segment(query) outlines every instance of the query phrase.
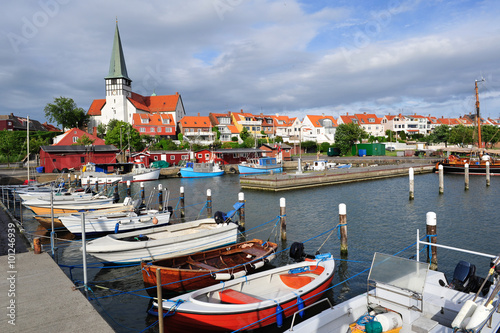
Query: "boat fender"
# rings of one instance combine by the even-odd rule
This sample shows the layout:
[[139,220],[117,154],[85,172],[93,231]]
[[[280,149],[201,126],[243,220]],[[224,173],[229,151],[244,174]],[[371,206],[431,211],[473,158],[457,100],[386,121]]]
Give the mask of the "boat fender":
[[251,267],[254,269],[258,269],[264,266],[264,262],[263,261],[259,261],[253,264],[251,264]]
[[158,224],[158,219],[155,217],[153,217],[152,222],[154,225]]
[[386,313],[382,313],[375,316],[375,321],[378,321],[382,326],[382,332],[388,331],[402,326],[403,325],[401,316],[398,313],[390,311]]
[[114,233],[117,234],[119,231],[119,227],[120,223],[118,221],[115,225]]
[[304,303],[304,302],[300,296],[297,296],[297,305],[299,312],[300,317],[302,318],[304,314],[304,311],[300,311],[303,310],[305,306]]
[[214,273],[216,274],[212,274],[212,278],[213,276],[215,280],[221,281],[230,280],[232,275],[228,273]]
[[487,319],[493,309],[493,305],[491,303],[486,306],[482,305],[478,305],[466,326],[467,331],[471,330],[471,331],[477,328]]
[[237,272],[233,274],[232,273],[232,277],[231,279],[239,278],[244,276],[246,275],[246,271],[242,270],[242,271]]
[[451,325],[452,328],[457,330],[465,328],[466,324],[464,323],[466,318],[469,318],[474,312],[477,306],[477,304],[471,300],[467,300],[462,307],[457,315],[453,321]]
[[277,303],[276,312],[276,317],[277,327],[280,328],[283,324],[283,311],[280,305],[278,304]]
[[272,254],[268,256],[269,257],[264,258],[264,262],[267,263],[268,263],[275,258],[275,254]]

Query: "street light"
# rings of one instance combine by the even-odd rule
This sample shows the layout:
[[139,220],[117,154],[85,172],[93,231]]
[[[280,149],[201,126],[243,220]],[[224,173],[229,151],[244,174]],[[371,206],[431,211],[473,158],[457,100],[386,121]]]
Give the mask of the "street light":
[[123,125],[121,125],[120,128],[120,153],[121,159],[122,161],[120,162],[123,162],[122,147],[122,131]]

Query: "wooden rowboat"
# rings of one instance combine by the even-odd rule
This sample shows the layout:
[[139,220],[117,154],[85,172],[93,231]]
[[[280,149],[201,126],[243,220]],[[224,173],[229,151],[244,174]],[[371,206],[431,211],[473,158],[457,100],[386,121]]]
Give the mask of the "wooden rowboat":
[[163,290],[170,292],[183,292],[203,288],[217,283],[223,281],[246,275],[255,271],[273,258],[277,247],[276,243],[262,241],[257,239],[248,241],[211,250],[199,252],[189,255],[179,256],[147,263],[141,262],[144,283],[148,291],[153,296],[156,292],[155,286],[157,285],[156,274],[157,269],[161,269],[161,281]]
[[[164,319],[164,328],[169,331],[196,331],[200,332],[219,331],[249,330],[267,326],[276,323],[280,326],[284,317],[291,316],[295,312],[317,301],[330,285],[334,274],[335,262],[330,254],[323,254],[302,262],[260,272],[220,283],[169,299],[162,302],[163,311],[169,313]],[[153,307],[158,307],[157,302],[153,302]],[[153,314],[156,309],[152,309],[149,313]]]

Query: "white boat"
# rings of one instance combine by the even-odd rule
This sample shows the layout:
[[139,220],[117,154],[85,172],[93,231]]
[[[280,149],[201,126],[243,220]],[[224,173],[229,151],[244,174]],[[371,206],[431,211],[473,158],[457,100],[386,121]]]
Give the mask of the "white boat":
[[[467,285],[471,286],[474,277],[470,264],[461,261],[456,267],[454,280],[448,285],[445,275],[441,272],[428,269],[430,264],[388,255],[375,253],[368,278],[368,292],[336,305],[296,325],[292,325],[286,332],[350,332],[354,333],[365,332],[430,332],[435,333],[472,332],[495,333],[500,329],[500,315],[497,311],[499,304],[498,289],[490,287],[488,292],[475,280],[479,291],[468,292]],[[482,295],[481,291],[486,291],[486,296]],[[498,270],[495,274],[498,282]],[[496,286],[500,286],[497,281]]]
[[121,182],[121,183],[129,181],[133,182],[154,180],[158,180],[160,175],[161,169],[157,168],[146,168],[144,162],[138,160],[133,163],[114,163],[100,164],[88,163],[82,167],[81,174],[81,178],[82,186],[93,185],[97,182],[99,184],[109,184],[117,182]]
[[280,173],[284,170],[280,163],[277,163],[277,159],[272,157],[263,157],[261,158],[255,158],[249,159],[245,162],[238,165],[239,173],[242,174],[249,174],[270,173]]
[[[147,210],[143,211],[119,212],[114,213],[104,214],[97,216],[93,214],[85,217],[85,230],[86,234],[100,234],[115,233],[135,230],[139,230],[156,226],[168,225],[170,220],[171,212],[167,211],[161,212],[157,210]],[[80,236],[82,232],[81,225],[81,214],[74,213],[68,216],[59,216],[58,218],[67,230],[68,229],[74,235]]]
[[22,204],[33,211],[37,215],[41,215],[46,216],[51,215],[53,210],[55,215],[70,213],[76,213],[81,212],[115,208],[121,208],[124,206],[130,204],[118,203],[112,203],[113,198],[104,198],[102,199],[88,200],[84,199],[78,200],[70,200],[55,202],[51,204],[50,200],[43,199],[35,199],[24,201]]
[[[334,275],[335,263],[331,254],[322,254],[312,259],[252,274],[207,287],[163,301],[162,306],[164,313],[170,310],[170,314],[164,318],[164,325],[166,329],[203,332],[210,331],[228,332],[242,329],[249,330],[268,326],[277,323],[279,328],[285,316],[289,317],[296,311],[318,300],[330,285]],[[158,307],[157,303],[152,305]]]
[[[94,193],[87,192],[83,191],[76,192],[71,189],[68,191],[57,191],[57,190],[53,192],[53,201],[55,202],[71,200],[80,199],[91,199],[94,195]],[[51,192],[49,191],[39,191],[35,192],[35,191],[28,192],[20,191],[16,191],[16,194],[24,201],[35,199],[49,200],[50,202]]]
[[149,228],[141,231],[133,231],[124,233],[112,234],[86,242],[86,252],[105,262],[124,263],[131,263],[146,260],[154,260],[172,257],[218,247],[237,242],[239,225],[230,221],[230,217],[245,203],[237,203],[232,207],[236,208],[227,215],[217,211],[214,217],[160,227]]

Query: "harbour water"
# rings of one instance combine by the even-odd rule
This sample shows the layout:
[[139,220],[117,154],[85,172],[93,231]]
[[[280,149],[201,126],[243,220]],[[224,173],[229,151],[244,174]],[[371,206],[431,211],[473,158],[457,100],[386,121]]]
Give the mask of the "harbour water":
[[[296,241],[303,242],[307,253],[330,252],[337,258],[337,267],[332,289],[327,294],[335,304],[366,291],[367,271],[343,284],[338,283],[369,268],[374,252],[394,254],[415,243],[418,228],[421,235],[425,234],[426,212],[436,212],[438,243],[491,254],[498,254],[500,229],[499,217],[500,177],[492,177],[490,186],[486,187],[485,177],[475,176],[470,178],[470,189],[465,191],[463,175],[445,175],[444,195],[438,193],[438,174],[426,174],[415,177],[415,200],[409,200],[408,177],[402,177],[275,193],[271,192],[249,191],[244,193],[246,201],[245,210],[246,230],[243,234],[247,239],[258,238],[275,241],[279,234],[276,218],[279,214],[279,202],[282,197],[286,199],[287,242],[279,242],[281,249],[285,249]],[[140,266],[105,268],[92,257],[88,256],[88,278],[92,286],[88,293],[92,303],[109,323],[119,332],[157,332],[156,318],[147,314],[151,301],[144,290]],[[229,211],[237,200],[240,190],[238,174],[205,179],[191,179],[173,178],[145,183],[145,193],[150,193],[160,184],[170,190],[169,205],[177,208],[180,186],[185,187],[186,220],[206,217],[206,209],[199,213],[206,201],[206,190],[211,188],[213,211]],[[83,281],[81,243],[75,241],[68,243],[58,243],[57,260],[67,274],[78,283]],[[469,261],[477,265],[477,275],[485,276],[489,267],[487,258],[438,249],[438,268],[451,279],[454,267],[459,260]],[[340,258],[340,242],[337,237],[337,231],[329,232],[339,221],[338,206],[341,202],[347,205],[347,215],[349,252],[347,258]],[[288,263],[288,252],[284,251],[271,263],[276,266]],[[25,217],[25,226],[28,231],[35,231],[37,222]],[[281,329],[274,327],[267,328],[262,332],[279,332],[290,327],[288,320]],[[415,245],[398,255],[408,258],[415,254]],[[139,184],[132,184],[132,193],[139,193]],[[122,199],[125,194],[125,187],[120,188]],[[309,315],[313,314],[318,310],[308,310]],[[425,258],[425,250],[420,256]]]

